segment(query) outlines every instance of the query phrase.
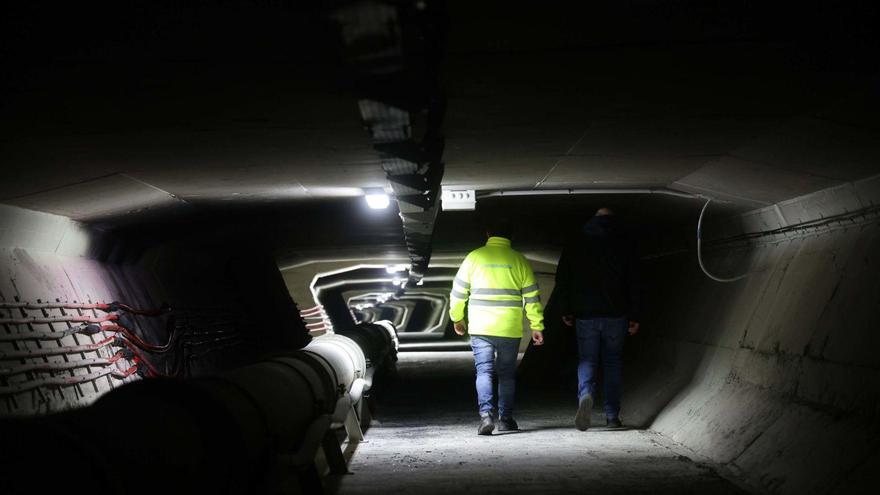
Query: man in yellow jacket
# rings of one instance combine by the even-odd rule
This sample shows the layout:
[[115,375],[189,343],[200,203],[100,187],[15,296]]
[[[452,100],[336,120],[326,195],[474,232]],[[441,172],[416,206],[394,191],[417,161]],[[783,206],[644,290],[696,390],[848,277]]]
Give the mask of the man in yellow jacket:
[[[470,334],[476,369],[476,387],[481,421],[477,434],[490,435],[495,428],[495,418],[499,420],[498,431],[518,430],[518,426],[513,417],[513,406],[515,391],[515,375],[519,346],[523,331],[523,310],[528,317],[534,345],[543,345],[543,309],[533,271],[524,256],[511,248],[510,228],[507,222],[501,221],[486,231],[488,239],[486,245],[469,253],[456,274],[450,296],[450,317],[458,335]],[[498,385],[497,402],[493,384],[493,375],[497,375]]]

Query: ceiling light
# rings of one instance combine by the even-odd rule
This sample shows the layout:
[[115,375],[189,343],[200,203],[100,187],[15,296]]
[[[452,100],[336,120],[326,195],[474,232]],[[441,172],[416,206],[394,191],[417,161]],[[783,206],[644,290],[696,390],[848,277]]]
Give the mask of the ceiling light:
[[387,265],[385,268],[387,273],[392,274],[400,272],[406,271],[408,267],[408,265],[402,264],[398,264],[394,265]]
[[376,190],[365,191],[365,199],[369,208],[374,209],[385,209],[389,206],[390,202],[389,196],[380,189]]

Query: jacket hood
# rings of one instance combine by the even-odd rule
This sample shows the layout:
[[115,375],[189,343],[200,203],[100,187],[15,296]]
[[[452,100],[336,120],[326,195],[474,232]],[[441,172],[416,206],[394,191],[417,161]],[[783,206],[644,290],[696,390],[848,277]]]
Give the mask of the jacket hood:
[[612,215],[596,216],[590,218],[583,226],[583,233],[589,236],[604,238],[619,237],[623,234],[619,221]]

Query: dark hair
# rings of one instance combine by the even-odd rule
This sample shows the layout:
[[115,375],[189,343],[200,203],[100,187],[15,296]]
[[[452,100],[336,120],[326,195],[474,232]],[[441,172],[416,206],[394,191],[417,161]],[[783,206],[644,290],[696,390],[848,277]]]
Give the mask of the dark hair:
[[501,237],[511,239],[513,229],[510,220],[506,218],[496,218],[487,222],[486,227],[486,231],[487,235]]

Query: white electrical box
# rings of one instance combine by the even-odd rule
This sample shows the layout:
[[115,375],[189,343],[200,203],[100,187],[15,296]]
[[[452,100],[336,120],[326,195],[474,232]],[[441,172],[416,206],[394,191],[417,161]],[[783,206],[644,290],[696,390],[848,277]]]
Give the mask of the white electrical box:
[[475,190],[442,189],[441,202],[442,210],[475,210],[476,199]]

